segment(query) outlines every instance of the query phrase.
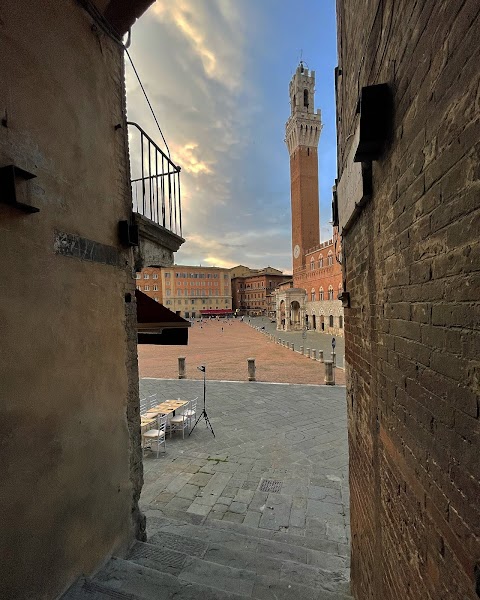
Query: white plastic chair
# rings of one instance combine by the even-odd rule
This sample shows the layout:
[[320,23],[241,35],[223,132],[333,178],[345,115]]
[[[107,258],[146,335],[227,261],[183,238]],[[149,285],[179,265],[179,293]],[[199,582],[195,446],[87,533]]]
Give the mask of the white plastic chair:
[[157,429],[151,429],[142,434],[143,449],[147,448],[149,443],[152,450],[151,444],[155,442],[157,443],[157,458],[159,457],[160,445],[163,444],[166,452],[166,437],[167,419],[167,415],[159,415],[157,418]]
[[147,404],[148,406],[147,411],[158,404],[157,399],[157,394],[155,393],[147,397]]
[[189,430],[192,426],[192,422],[194,422],[196,418],[197,405],[198,397],[197,397],[190,401],[189,405],[184,413],[188,418],[189,423],[188,424]]
[[140,401],[140,414],[143,415],[147,412],[148,408],[149,408],[147,398],[141,398]]
[[184,439],[185,430],[189,425],[189,416],[187,415],[191,402],[189,402],[179,409],[175,410],[176,414],[180,409],[181,413],[171,417],[168,422],[168,426],[170,430],[170,438],[173,431],[182,431],[182,439]]

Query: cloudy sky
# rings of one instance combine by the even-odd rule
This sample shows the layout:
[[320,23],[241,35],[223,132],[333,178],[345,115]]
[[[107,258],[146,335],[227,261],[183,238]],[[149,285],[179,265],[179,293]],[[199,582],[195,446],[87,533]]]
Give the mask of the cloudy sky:
[[[333,70],[336,64],[335,0],[166,0],[158,0],[133,28],[130,52],[161,126],[174,160],[181,168],[183,234],[187,241],[176,255],[176,263],[231,267],[241,263],[257,269],[269,265],[291,273],[291,236],[289,160],[284,140],[285,123],[290,112],[288,86],[301,55],[309,68],[316,70],[316,91],[315,106],[321,109],[324,126],[319,145],[320,212],[322,241],[330,236],[331,189],[335,176],[335,115]],[[127,60],[128,119],[136,122],[163,148],[159,132]]]

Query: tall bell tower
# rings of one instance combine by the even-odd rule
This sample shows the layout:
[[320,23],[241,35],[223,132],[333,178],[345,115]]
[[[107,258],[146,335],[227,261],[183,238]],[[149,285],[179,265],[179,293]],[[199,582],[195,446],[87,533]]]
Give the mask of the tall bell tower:
[[317,149],[322,126],[320,109],[314,110],[315,72],[307,69],[301,61],[290,83],[289,89],[291,109],[291,114],[286,124],[286,142],[290,157],[292,236],[293,272],[305,265],[305,252],[320,243],[319,219],[318,162]]

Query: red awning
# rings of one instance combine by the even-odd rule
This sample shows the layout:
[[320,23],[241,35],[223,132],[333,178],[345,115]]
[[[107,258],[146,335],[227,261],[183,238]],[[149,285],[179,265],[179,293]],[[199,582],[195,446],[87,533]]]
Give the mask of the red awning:
[[213,316],[217,316],[233,314],[233,310],[231,309],[203,309],[205,310],[200,310],[201,315],[209,316],[209,315]]
[[136,290],[135,294],[137,305],[137,338],[138,344],[171,345],[188,345],[188,327],[190,327],[190,323],[178,315],[174,313],[139,290]]

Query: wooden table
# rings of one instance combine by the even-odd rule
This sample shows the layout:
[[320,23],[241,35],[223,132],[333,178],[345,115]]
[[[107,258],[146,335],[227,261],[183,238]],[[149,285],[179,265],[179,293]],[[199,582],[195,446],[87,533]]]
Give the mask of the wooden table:
[[151,428],[156,424],[157,420],[156,418],[148,418],[145,416],[141,416],[141,429],[142,433],[148,429]]
[[174,413],[177,409],[187,404],[190,401],[177,399],[178,400],[167,400],[154,407],[150,409],[145,413],[144,417],[153,417],[153,415]]

